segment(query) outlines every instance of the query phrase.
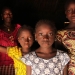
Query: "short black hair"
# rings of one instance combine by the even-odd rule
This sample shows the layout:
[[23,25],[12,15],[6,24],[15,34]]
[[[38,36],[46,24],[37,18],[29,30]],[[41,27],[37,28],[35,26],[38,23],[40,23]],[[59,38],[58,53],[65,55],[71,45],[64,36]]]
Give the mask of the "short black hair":
[[6,9],[9,9],[13,14],[13,11],[11,7],[8,7],[6,6],[2,8],[1,13],[2,15]]
[[55,23],[54,22],[46,19],[41,19],[43,20],[40,20],[36,23],[35,30],[36,33],[36,30],[40,25],[45,24],[49,25],[51,27],[55,33],[56,35],[57,28],[56,30]]
[[75,0],[66,0],[64,8],[65,8],[65,12],[66,10],[71,3],[74,3],[75,5]]
[[28,25],[23,25],[23,27],[22,25],[18,31],[17,35],[17,39],[18,38],[21,32],[25,30],[31,31],[30,32],[34,38],[34,32],[32,27]]

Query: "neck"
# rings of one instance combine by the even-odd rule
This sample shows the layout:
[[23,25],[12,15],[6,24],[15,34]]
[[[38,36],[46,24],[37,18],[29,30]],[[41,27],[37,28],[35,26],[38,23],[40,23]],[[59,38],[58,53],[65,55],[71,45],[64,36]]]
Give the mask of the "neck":
[[21,52],[22,50],[22,54],[23,56],[29,53],[30,49],[24,49],[22,48]]
[[22,56],[23,56],[29,53],[30,52],[22,52]]
[[50,53],[54,50],[53,49],[52,47],[46,48],[39,47],[41,48],[38,49],[42,52],[46,53]]
[[5,23],[2,25],[10,27],[11,25],[10,21],[9,23]]
[[68,27],[71,28],[75,28],[75,23],[70,23]]

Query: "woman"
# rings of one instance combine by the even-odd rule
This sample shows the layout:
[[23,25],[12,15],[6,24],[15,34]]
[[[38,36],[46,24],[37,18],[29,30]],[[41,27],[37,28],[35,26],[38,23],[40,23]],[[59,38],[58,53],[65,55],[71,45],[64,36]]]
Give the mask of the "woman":
[[65,11],[66,17],[69,21],[70,22],[68,26],[67,26],[63,29],[57,32],[57,36],[56,36],[59,43],[61,44],[62,43],[65,47],[66,48],[68,49],[69,55],[71,59],[71,61],[69,63],[68,71],[68,75],[75,75],[75,0],[68,0],[66,3],[65,7]]
[[[4,8],[3,9],[1,15],[3,23],[0,27],[0,45],[5,47],[12,46],[16,46],[17,44],[17,37],[16,37],[18,29],[21,27],[19,24],[14,24],[12,23],[13,17],[12,10],[11,12],[10,8],[6,7]],[[0,66],[7,65],[5,66],[9,66],[9,65],[14,63],[12,59],[9,57],[8,56],[8,55],[1,53],[0,54]]]

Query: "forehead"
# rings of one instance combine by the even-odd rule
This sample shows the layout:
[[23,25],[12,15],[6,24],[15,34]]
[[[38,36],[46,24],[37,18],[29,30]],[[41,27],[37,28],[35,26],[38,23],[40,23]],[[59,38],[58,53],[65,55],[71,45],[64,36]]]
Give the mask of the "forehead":
[[75,3],[72,2],[68,4],[67,9],[70,8],[74,8],[75,7]]
[[43,24],[39,25],[36,29],[36,30],[41,29],[52,29],[52,27],[50,25],[46,24]]
[[42,24],[38,26],[37,27],[36,29],[42,28],[46,28],[44,27],[51,29],[53,28],[49,25],[47,24]]
[[11,10],[9,9],[5,9],[4,8],[3,13],[6,12],[11,12]]
[[19,35],[32,35],[30,31],[28,30],[24,30],[20,31]]

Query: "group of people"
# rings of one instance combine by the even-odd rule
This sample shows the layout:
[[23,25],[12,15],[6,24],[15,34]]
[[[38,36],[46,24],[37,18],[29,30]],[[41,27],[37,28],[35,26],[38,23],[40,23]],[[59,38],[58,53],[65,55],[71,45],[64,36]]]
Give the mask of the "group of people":
[[[14,70],[14,74],[12,75],[75,75],[75,45],[74,47],[75,43],[74,44],[75,40],[75,0],[68,0],[68,1],[65,6],[65,11],[66,17],[69,21],[70,22],[68,26],[61,30],[57,30],[54,23],[52,21],[48,20],[40,20],[36,23],[35,27],[35,31],[33,31],[32,27],[25,25],[22,26],[18,24],[12,24],[12,17],[13,19],[12,11],[8,8],[3,9],[2,12],[1,17],[2,15],[3,24],[0,29],[0,66],[2,67],[3,65],[8,66],[6,65],[10,66],[12,63]],[[39,44],[39,48],[35,49],[37,50],[32,50],[32,47],[35,40]],[[60,44],[64,46],[68,51],[69,52],[65,52],[65,50],[59,49]]]

